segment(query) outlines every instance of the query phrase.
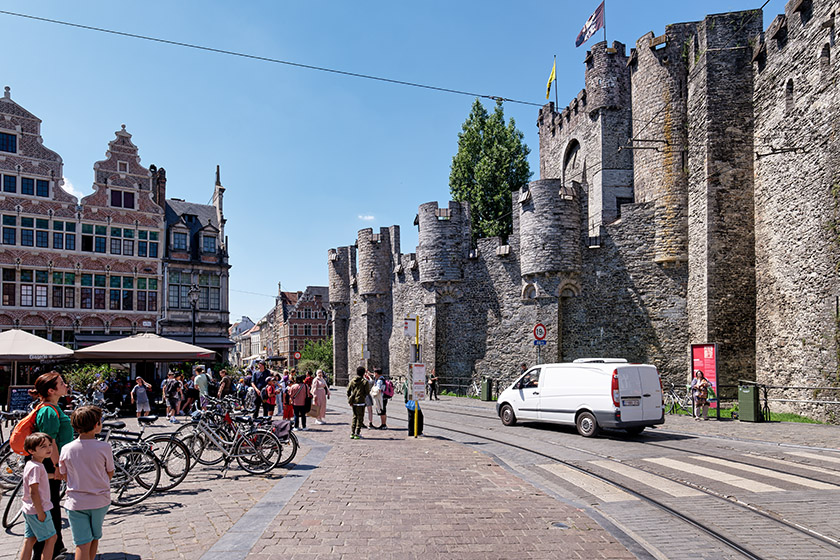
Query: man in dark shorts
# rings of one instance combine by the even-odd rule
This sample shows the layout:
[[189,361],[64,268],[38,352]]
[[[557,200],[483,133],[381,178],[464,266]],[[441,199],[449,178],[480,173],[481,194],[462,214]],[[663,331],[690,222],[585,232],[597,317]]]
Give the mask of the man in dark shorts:
[[180,383],[175,377],[175,373],[173,371],[169,371],[167,375],[167,379],[163,386],[163,391],[167,406],[167,415],[171,423],[178,423],[178,420],[174,417],[178,410]]

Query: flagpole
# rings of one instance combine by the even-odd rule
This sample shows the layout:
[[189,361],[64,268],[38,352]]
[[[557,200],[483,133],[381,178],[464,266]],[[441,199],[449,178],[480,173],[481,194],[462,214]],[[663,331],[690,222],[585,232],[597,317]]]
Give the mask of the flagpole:
[[554,78],[555,90],[555,111],[559,111],[558,92],[556,73],[556,53],[554,56],[554,62],[555,74]]
[[604,39],[606,47],[608,47],[606,29],[606,0],[604,0],[603,20],[604,22]]

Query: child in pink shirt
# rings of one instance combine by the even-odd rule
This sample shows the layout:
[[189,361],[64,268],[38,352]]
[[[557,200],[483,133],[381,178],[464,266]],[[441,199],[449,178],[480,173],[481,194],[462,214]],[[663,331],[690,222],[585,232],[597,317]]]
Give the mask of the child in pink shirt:
[[57,538],[50,510],[53,508],[50,497],[50,490],[47,472],[42,462],[45,458],[50,456],[52,452],[53,439],[48,435],[40,432],[35,432],[26,437],[24,444],[24,449],[32,458],[24,465],[23,476],[23,485],[22,508],[24,516],[24,544],[20,555],[21,560],[31,560],[35,542],[44,542],[43,552],[40,557],[45,560],[52,560],[53,549]]
[[94,438],[102,429],[101,421],[102,413],[100,408],[93,406],[83,406],[74,411],[71,417],[73,427],[80,437],[64,446],[60,454],[59,471],[66,475],[67,485],[65,504],[75,546],[75,560],[94,560],[102,534],[102,527],[105,515],[110,504],[110,480],[114,472],[113,454],[110,444]]

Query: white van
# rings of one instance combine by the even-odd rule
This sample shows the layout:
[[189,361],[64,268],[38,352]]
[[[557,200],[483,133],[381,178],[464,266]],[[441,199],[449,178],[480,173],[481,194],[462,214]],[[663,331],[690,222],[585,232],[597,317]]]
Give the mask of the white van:
[[497,412],[503,424],[509,426],[519,421],[533,421],[575,425],[579,433],[586,437],[595,437],[601,427],[623,429],[632,434],[639,434],[648,426],[665,423],[661,380],[655,365],[629,364],[625,359],[587,358],[568,363],[542,364],[529,369],[498,397]]

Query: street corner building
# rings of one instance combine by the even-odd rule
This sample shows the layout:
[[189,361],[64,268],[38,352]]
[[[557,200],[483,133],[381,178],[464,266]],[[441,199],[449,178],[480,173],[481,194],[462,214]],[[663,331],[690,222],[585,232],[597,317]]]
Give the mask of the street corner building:
[[138,150],[124,124],[107,146],[106,159],[94,163],[93,193],[79,200],[63,190],[63,161],[57,153],[44,146],[40,130],[41,120],[12,100],[9,86],[0,100],[0,217],[2,221],[0,329],[20,328],[62,344],[79,347],[144,331],[190,341],[192,324],[190,290],[196,293],[198,344],[217,351],[221,360],[229,347],[228,264],[227,241],[224,235],[223,192],[217,167],[212,206],[166,199],[166,171],[162,168],[141,166]]
[[[461,202],[421,204],[416,219],[420,239],[415,253],[401,253],[398,227],[360,230],[355,244],[328,250],[329,298],[333,324],[335,372],[341,380],[361,362],[404,376],[416,340],[402,335],[405,317],[419,316],[420,360],[437,371],[444,385],[467,385],[476,375],[510,379],[520,362],[535,363],[534,324],[548,327],[542,361],[564,361],[600,355],[656,364],[666,381],[685,384],[689,370],[688,346],[694,343],[717,343],[719,384],[735,386],[742,378],[772,385],[817,386],[837,383],[840,333],[838,272],[840,99],[838,56],[832,39],[840,12],[829,0],[792,0],[763,32],[761,10],[709,15],[702,21],[668,25],[662,34],[645,33],[628,52],[623,43],[597,43],[584,56],[586,87],[562,110],[550,102],[539,110],[540,178],[512,193],[513,231],[505,245],[499,237],[470,242],[470,206]],[[793,403],[792,410],[824,416],[829,409]]]

